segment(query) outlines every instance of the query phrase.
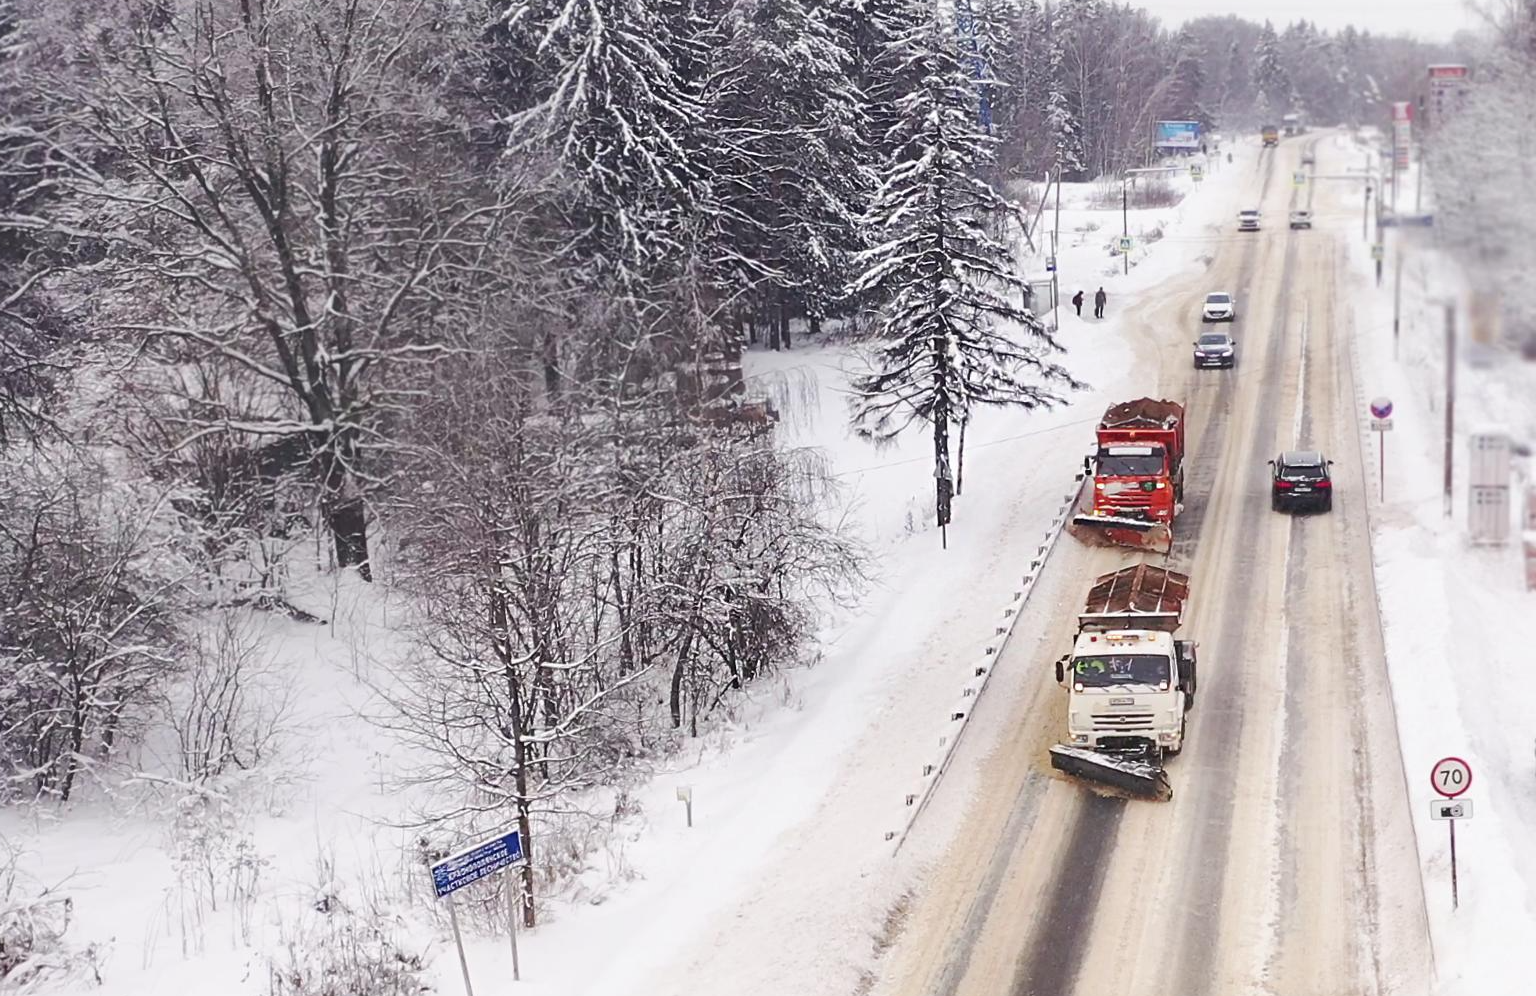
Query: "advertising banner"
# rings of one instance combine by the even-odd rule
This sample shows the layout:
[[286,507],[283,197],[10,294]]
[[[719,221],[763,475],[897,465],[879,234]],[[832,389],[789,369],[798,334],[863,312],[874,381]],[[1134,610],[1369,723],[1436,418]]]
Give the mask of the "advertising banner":
[[1186,150],[1197,150],[1201,143],[1201,125],[1196,121],[1157,121],[1155,125],[1155,147],[1159,149]]

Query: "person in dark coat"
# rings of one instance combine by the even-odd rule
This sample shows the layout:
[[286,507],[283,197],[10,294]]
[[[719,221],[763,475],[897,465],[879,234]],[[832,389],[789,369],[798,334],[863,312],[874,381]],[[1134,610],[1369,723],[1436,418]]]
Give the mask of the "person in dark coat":
[[1071,299],[1071,303],[1075,306],[1077,316],[1081,317],[1081,312],[1085,297],[1084,293],[1080,288]]
[[1107,300],[1107,294],[1101,286],[1096,293],[1094,299],[1095,308],[1094,317],[1102,319],[1104,316],[1104,311]]

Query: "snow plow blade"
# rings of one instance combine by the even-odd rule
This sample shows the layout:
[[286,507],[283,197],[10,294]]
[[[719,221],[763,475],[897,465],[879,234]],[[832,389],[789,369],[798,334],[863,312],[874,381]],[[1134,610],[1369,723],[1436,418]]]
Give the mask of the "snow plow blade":
[[1172,531],[1168,524],[1154,521],[1128,517],[1099,515],[1085,513],[1074,516],[1069,529],[1078,539],[1091,545],[1126,547],[1168,554],[1172,545]]
[[1050,748],[1052,767],[1069,775],[1118,790],[1131,797],[1160,801],[1172,799],[1172,789],[1165,770],[1154,763],[1058,744]]

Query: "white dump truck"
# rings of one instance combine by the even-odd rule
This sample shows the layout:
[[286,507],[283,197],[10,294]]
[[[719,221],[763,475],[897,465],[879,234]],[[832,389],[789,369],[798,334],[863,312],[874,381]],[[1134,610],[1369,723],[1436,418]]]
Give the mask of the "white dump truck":
[[1100,576],[1090,590],[1071,652],[1056,661],[1056,680],[1068,690],[1067,741],[1051,748],[1052,767],[1080,778],[1104,784],[1138,797],[1171,799],[1172,791],[1162,764],[1165,758],[1183,750],[1187,713],[1193,706],[1196,688],[1196,644],[1175,638],[1189,590],[1188,576],[1144,563]]

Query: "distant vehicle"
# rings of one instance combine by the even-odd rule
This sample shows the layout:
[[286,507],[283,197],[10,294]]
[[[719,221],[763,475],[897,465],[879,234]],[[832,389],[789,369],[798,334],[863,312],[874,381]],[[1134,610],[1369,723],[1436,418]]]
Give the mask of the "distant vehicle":
[[1292,113],[1282,116],[1282,126],[1285,135],[1290,136],[1299,135],[1305,130],[1299,114],[1295,113]]
[[1194,343],[1193,364],[1196,369],[1206,367],[1227,368],[1235,368],[1236,344],[1230,334],[1224,331],[1209,331],[1202,333]]
[[1211,292],[1206,296],[1202,310],[1202,322],[1232,321],[1235,319],[1235,300],[1229,292]]
[[1302,155],[1301,160],[1301,165],[1306,166],[1315,166],[1315,157],[1313,153],[1307,152]]
[[1238,227],[1239,231],[1260,231],[1260,212],[1255,209],[1241,211],[1239,215],[1239,222]]
[[1332,462],[1316,451],[1289,451],[1281,453],[1277,459],[1269,461],[1272,471],[1272,510],[1279,511],[1309,508],[1318,511],[1327,512],[1331,510],[1332,488],[1330,467]]
[[1279,139],[1279,129],[1274,125],[1264,125],[1261,131],[1262,142],[1263,146],[1268,147],[1277,146]]
[[1300,209],[1290,212],[1289,221],[1289,227],[1294,230],[1297,229],[1311,229],[1312,225],[1312,215],[1311,211],[1303,209]]
[[1050,748],[1051,767],[1087,781],[1107,785],[1137,797],[1166,801],[1172,797],[1172,788],[1162,762],[1182,751],[1186,735],[1186,715],[1194,705],[1197,683],[1197,643],[1175,638],[1189,593],[1189,576],[1142,563],[1097,578],[1087,596],[1072,651],[1056,660],[1055,677],[1067,690],[1067,740]]

